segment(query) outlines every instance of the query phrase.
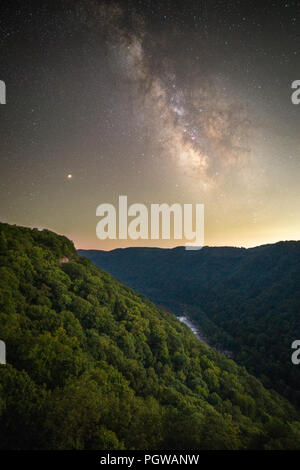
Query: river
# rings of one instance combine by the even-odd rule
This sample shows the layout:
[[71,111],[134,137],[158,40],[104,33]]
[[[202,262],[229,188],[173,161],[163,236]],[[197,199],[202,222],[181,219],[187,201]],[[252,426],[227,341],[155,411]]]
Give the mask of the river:
[[[177,316],[178,320],[188,326],[197,338],[200,341],[211,347],[212,347],[208,342],[208,340],[204,337],[199,329],[188,317],[181,315],[182,316]],[[232,358],[232,352],[227,350],[223,350],[213,347],[216,351],[223,354],[229,358]]]
[[207,339],[203,336],[198,328],[190,319],[185,316],[177,316],[178,320],[183,323],[191,329],[191,330],[200,341],[208,345],[209,345]]

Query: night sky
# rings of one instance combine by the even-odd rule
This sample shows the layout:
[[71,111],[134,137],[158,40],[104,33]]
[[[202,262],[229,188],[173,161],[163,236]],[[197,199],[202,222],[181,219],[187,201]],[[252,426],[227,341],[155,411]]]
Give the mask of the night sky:
[[93,0],[63,1],[26,1],[1,3],[0,31],[1,47],[0,79],[6,82],[7,105],[0,105],[0,221],[50,230],[69,236],[78,248],[114,248],[120,246],[176,246],[179,241],[101,241],[96,238],[96,207],[103,202],[117,204],[119,195],[127,195],[130,203],[205,203],[205,245],[251,246],[283,240],[300,238],[300,107],[291,103],[291,83],[300,78],[300,1],[146,1],[106,2]]

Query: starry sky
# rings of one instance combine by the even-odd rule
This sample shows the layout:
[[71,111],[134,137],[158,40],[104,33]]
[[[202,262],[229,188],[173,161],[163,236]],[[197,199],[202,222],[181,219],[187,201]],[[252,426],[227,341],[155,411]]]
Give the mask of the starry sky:
[[157,0],[131,1],[63,0],[46,2],[18,1],[1,4],[0,29],[1,58],[0,79],[6,82],[7,105],[0,105],[0,221],[52,230],[72,238],[77,248],[109,249],[126,246],[155,246],[170,247],[180,244],[177,240],[110,240],[102,241],[96,238],[96,207],[102,203],[117,204],[119,195],[128,195],[128,203],[205,203],[205,245],[253,246],[280,240],[299,239],[300,227],[300,107],[291,103],[291,83],[300,78],[300,1],[285,1]]

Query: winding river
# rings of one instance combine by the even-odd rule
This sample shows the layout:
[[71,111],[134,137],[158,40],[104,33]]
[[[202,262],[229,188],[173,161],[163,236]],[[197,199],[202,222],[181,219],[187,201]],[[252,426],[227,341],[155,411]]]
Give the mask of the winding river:
[[201,333],[197,326],[188,318],[185,316],[177,316],[178,320],[183,323],[191,329],[191,330],[200,341],[208,345],[209,345],[208,342]]
[[[192,320],[191,320],[187,317],[183,315],[179,316],[177,316],[178,320],[188,326],[197,338],[200,341],[211,347],[213,346],[209,345],[208,341],[202,334],[198,327],[194,324]],[[213,349],[225,355],[229,358],[232,358],[232,352],[227,350],[223,350],[213,347]]]

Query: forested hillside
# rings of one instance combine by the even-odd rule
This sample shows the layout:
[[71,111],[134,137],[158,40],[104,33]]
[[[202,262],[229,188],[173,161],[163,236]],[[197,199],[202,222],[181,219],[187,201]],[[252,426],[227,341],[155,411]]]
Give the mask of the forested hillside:
[[0,365],[0,449],[189,449],[300,448],[300,430],[299,415],[289,403],[274,392],[267,391],[259,381],[233,362],[197,341],[193,334],[172,315],[158,308],[96,267],[88,260],[78,256],[71,242],[46,230],[41,231],[0,224],[0,338],[7,343],[7,365]]
[[291,363],[291,343],[300,337],[300,242],[282,242],[272,245],[266,245],[250,249],[223,247],[206,247],[198,251],[188,251],[183,248],[168,249],[136,248],[115,250],[111,252],[93,251],[80,252],[127,284],[145,294],[155,302],[163,304],[178,313],[183,311],[198,322],[203,332],[217,348],[233,351],[235,361],[246,366],[247,370],[259,377],[268,388],[273,388],[300,406],[300,368]]

